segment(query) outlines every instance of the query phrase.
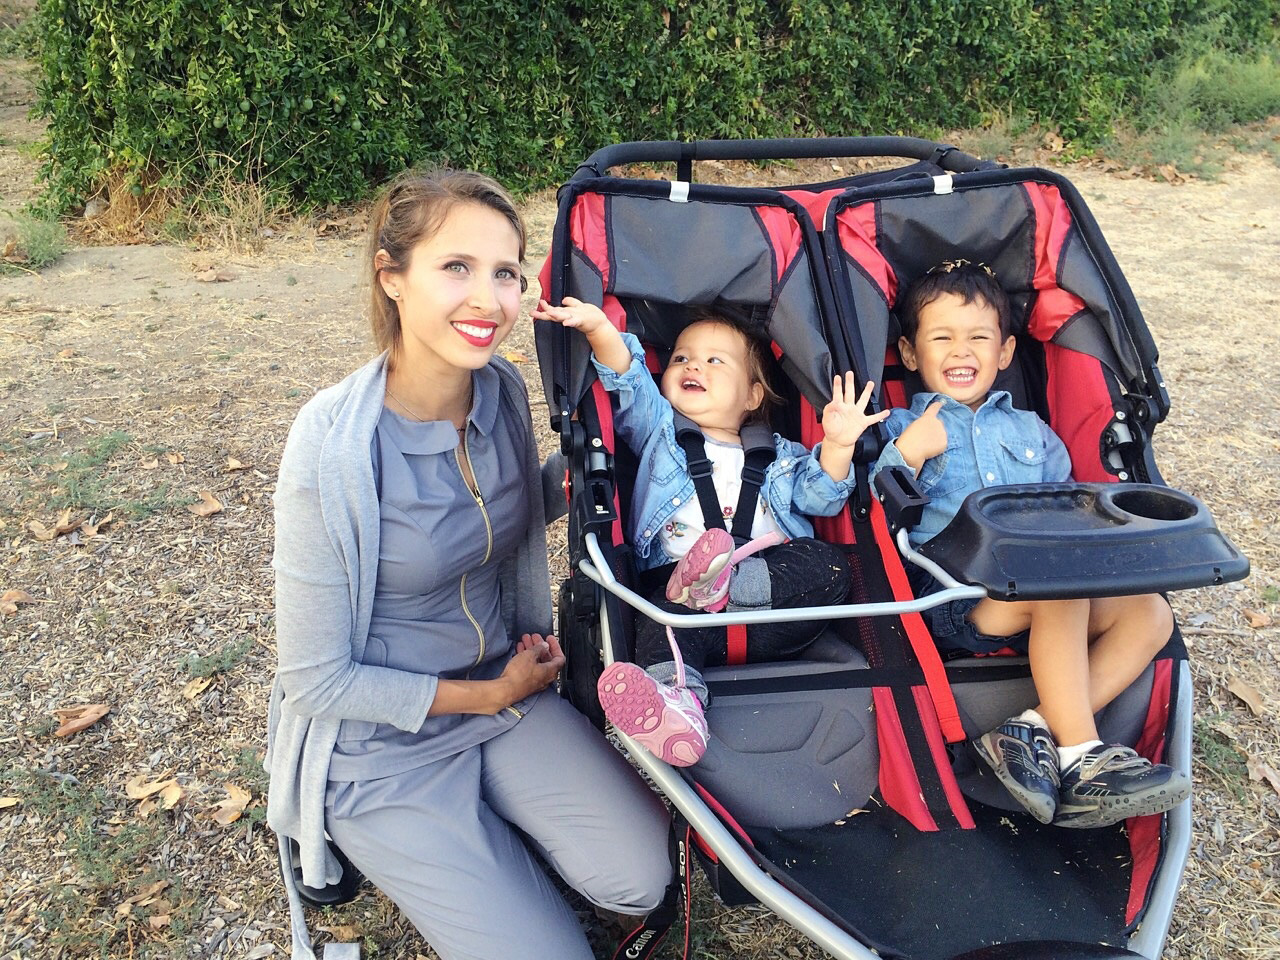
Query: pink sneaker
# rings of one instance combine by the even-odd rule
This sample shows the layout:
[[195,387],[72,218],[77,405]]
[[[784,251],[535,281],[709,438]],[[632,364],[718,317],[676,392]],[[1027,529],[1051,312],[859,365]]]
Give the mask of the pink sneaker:
[[606,668],[597,683],[598,696],[606,717],[622,732],[633,738],[655,756],[674,767],[694,765],[705,753],[708,736],[707,727],[701,704],[687,688],[659,684],[635,663],[619,662]]
[[727,605],[730,582],[733,570],[740,561],[764,549],[787,542],[788,537],[776,531],[754,539],[733,550],[733,538],[724,531],[712,529],[703,534],[691,549],[690,554],[707,538],[714,533],[725,533],[729,544],[730,553],[727,561],[719,566],[719,573],[714,575],[710,572],[689,585],[683,597],[672,597],[673,588],[681,571],[680,563],[673,572],[667,591],[668,598],[674,602],[682,603],[694,609],[710,612],[719,612]]
[[667,584],[666,595],[670,602],[685,604],[697,609],[701,606],[695,603],[694,596],[703,596],[716,580],[729,562],[735,549],[735,541],[729,532],[722,528],[710,528],[699,536],[677,563]]

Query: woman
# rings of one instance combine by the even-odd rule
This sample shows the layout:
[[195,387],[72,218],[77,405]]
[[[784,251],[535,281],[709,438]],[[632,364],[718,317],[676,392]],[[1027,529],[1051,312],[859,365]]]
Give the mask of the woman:
[[[341,871],[325,844],[325,832],[362,873],[398,904],[444,958],[592,958],[580,925],[530,853],[533,848],[592,904],[639,917],[657,906],[669,877],[665,810],[614,749],[549,688],[564,661],[552,624],[544,529],[546,509],[533,433],[523,380],[495,351],[515,324],[523,288],[524,227],[507,193],[478,173],[406,174],[393,183],[373,213],[368,247],[374,336],[383,354],[304,406],[289,434],[276,491],[276,617],[279,663],[269,714],[269,824],[282,836],[298,840],[305,885],[336,883]],[[308,939],[293,898],[295,956]]]

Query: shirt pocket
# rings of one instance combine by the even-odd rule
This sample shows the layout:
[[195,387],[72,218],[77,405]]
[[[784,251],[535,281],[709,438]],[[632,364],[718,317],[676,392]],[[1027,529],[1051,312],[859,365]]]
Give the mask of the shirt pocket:
[[954,455],[959,463],[961,454],[949,447],[947,451],[926,461],[919,474],[918,481],[921,491],[933,500],[945,499],[964,486],[967,481],[963,470],[948,470],[948,463]]
[[665,434],[650,446],[646,462],[648,478],[651,483],[664,486],[673,482],[682,471],[681,458],[677,457],[678,447],[673,438],[668,438]]
[[1014,484],[1040,482],[1043,478],[1044,466],[1047,459],[1047,452],[1044,442],[1040,438],[1014,437],[1001,437],[1002,463],[1008,483]]

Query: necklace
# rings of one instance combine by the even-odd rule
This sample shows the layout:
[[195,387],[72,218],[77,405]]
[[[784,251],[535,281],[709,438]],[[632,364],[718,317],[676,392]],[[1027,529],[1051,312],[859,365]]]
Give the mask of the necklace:
[[[386,393],[407,413],[417,422],[430,422],[419,416],[410,406],[391,390],[389,384],[386,385]],[[473,395],[473,385],[469,385],[466,407],[469,410],[471,406]],[[465,434],[466,430],[465,416],[463,426],[455,426],[456,432],[461,436]]]

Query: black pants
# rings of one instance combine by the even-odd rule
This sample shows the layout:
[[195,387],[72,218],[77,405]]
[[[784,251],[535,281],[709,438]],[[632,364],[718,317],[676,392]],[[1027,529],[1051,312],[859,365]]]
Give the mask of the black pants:
[[[755,555],[766,562],[770,579],[770,607],[780,609],[839,604],[844,601],[849,594],[851,571],[847,557],[840,548],[812,538],[802,538],[768,548]],[[792,620],[784,622],[748,625],[746,633],[747,662],[765,662],[787,659],[808,647],[825,629],[827,621]],[[727,628],[722,626],[693,629],[675,629],[675,636],[686,665],[700,672],[704,667],[725,665],[727,658]],[[643,668],[670,661],[672,656],[664,627],[644,616],[637,618],[636,663]],[[664,582],[651,593],[650,598],[657,606],[674,613],[691,613],[689,607],[666,600]]]

